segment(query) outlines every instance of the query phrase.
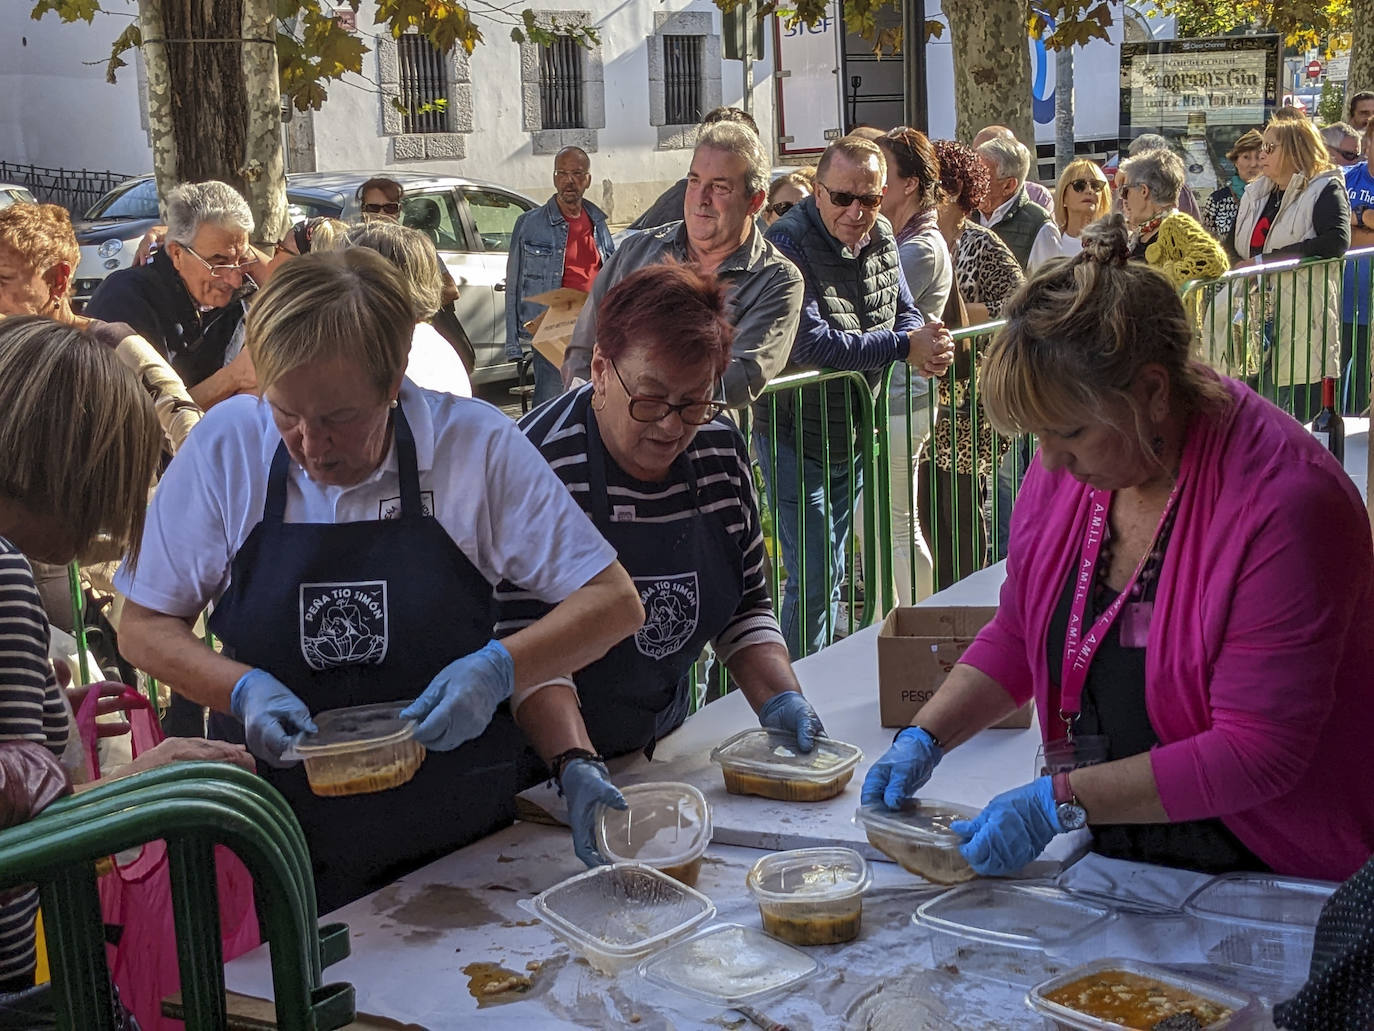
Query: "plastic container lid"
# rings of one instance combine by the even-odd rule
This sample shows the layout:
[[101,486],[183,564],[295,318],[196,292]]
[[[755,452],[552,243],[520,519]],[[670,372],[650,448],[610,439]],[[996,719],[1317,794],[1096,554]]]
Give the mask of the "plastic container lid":
[[399,744],[412,738],[416,723],[415,719],[400,719],[399,714],[409,702],[390,702],[323,711],[313,718],[319,731],[314,735],[298,734],[283,754],[283,759],[300,760],[336,755]]
[[1124,1025],[1092,1016],[1049,1000],[1045,996],[1064,986],[1103,971],[1122,971],[1142,976],[1183,990],[1231,1010],[1229,1015],[1204,1026],[1203,1031],[1220,1031],[1227,1028],[1251,1027],[1261,1011],[1258,1001],[1247,993],[1225,988],[1130,959],[1109,958],[1094,961],[1065,972],[1037,985],[1028,992],[1025,1002],[1032,1010],[1066,1028],[1082,1031],[1119,1031]]
[[952,848],[957,848],[964,840],[948,828],[953,821],[974,819],[978,814],[978,809],[932,799],[908,798],[899,810],[891,810],[882,805],[860,806],[856,812],[854,819],[859,826],[915,844]]
[[981,881],[951,889],[920,905],[912,919],[917,924],[973,941],[1019,949],[1053,951],[1070,945],[1101,929],[1116,916],[1107,906],[1073,897],[1059,888]]
[[809,904],[840,901],[863,893],[872,880],[867,863],[856,850],[840,847],[818,847],[779,852],[764,857],[756,862],[747,877],[747,886],[757,900],[765,904],[803,901]]
[[711,751],[710,759],[725,768],[789,780],[822,783],[830,781],[855,768],[864,756],[857,746],[819,736],[812,753],[801,753],[796,749],[795,736],[788,732],[762,728],[754,728],[733,735]]
[[712,826],[710,806],[702,793],[692,785],[675,782],[656,782],[630,786],[621,790],[629,808],[622,810],[601,806],[595,827],[597,847],[605,858],[614,862],[631,861],[650,864],[656,867],[669,867],[688,862],[702,854],[711,840]]
[[1275,875],[1248,873],[1233,873],[1216,877],[1203,884],[1184,902],[1184,912],[1197,918],[1224,921],[1229,924],[1248,927],[1282,927],[1285,931],[1311,930],[1315,927],[1322,908],[1337,886],[1330,883]]
[[529,901],[520,900],[520,905],[540,918],[552,931],[585,956],[596,968],[612,973],[643,958],[655,950],[686,935],[714,916],[715,907],[708,897],[653,868],[636,863],[617,863],[593,868],[557,884]]
[[725,1006],[747,1003],[784,990],[811,975],[819,967],[816,961],[798,950],[755,929],[737,924],[725,924],[707,930],[701,934],[668,947],[639,965],[640,974],[652,984],[669,988],[695,998]]

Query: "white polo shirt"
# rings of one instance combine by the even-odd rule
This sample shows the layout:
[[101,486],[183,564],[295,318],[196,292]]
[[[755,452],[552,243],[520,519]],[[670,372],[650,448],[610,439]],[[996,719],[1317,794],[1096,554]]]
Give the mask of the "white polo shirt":
[[[415,439],[422,501],[467,558],[493,585],[507,579],[549,603],[560,602],[616,560],[616,555],[535,448],[506,415],[484,402],[420,389],[406,379],[399,397]],[[263,515],[271,460],[281,439],[267,403],[243,394],[217,404],[193,430],[159,484],[149,510],[136,573],[122,565],[115,579],[116,588],[137,604],[178,617],[191,618],[223,593],[229,583],[231,562]],[[401,502],[394,443],[385,461],[365,482],[349,487],[316,485],[295,462],[289,464],[286,522],[339,523],[397,517]]]

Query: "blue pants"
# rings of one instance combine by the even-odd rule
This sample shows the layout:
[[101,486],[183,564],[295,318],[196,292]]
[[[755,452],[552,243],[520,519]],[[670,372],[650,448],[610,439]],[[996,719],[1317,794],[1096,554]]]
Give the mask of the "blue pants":
[[535,389],[532,400],[532,407],[536,407],[564,393],[560,370],[541,354],[534,350],[532,354],[533,361],[534,385]]
[[[825,466],[818,458],[800,456],[800,492],[798,480],[799,459],[792,440],[777,440],[775,469],[769,441],[760,433],[755,441],[766,486],[776,512],[773,524],[787,574],[780,615],[781,628],[791,656],[795,660],[830,644],[837,618],[845,551],[852,526],[852,505],[862,489],[862,471],[857,459],[852,466],[847,460]],[[876,583],[869,589],[876,593]]]

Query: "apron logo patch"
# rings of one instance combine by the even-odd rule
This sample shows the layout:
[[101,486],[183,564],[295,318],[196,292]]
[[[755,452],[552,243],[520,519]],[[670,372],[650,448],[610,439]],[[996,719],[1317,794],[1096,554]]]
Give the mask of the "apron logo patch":
[[388,643],[388,609],[386,580],[349,583],[305,583],[300,585],[300,640],[303,657],[312,670],[320,671],[346,665],[381,663],[386,655]]
[[696,633],[699,619],[699,592],[697,575],[695,571],[666,577],[634,578],[645,612],[645,621],[635,636],[635,644],[642,655],[654,660],[661,659],[680,651]]
[[[401,514],[401,504],[402,498],[398,497],[382,499],[378,504],[378,520],[398,519]],[[433,491],[421,491],[421,505],[422,515],[426,517],[434,517]]]

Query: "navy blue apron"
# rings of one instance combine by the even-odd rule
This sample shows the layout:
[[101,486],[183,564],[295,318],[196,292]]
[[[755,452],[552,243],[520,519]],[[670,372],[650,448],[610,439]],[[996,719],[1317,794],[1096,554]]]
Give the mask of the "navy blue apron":
[[[643,627],[575,677],[585,724],[597,752],[608,757],[643,749],[651,756],[655,742],[683,723],[689,708],[688,673],[707,643],[722,631],[737,611],[744,591],[743,555],[718,516],[698,511],[694,516],[666,523],[629,521],[634,515],[625,502],[609,503],[606,483],[605,452],[593,410],[586,411],[590,516],[634,581],[647,616]],[[684,484],[696,509],[696,483],[685,453],[673,461],[668,480]]]
[[[234,559],[230,586],[217,604],[209,623],[234,659],[266,670],[296,693],[312,712],[371,703],[413,700],[447,664],[484,646],[493,635],[492,587],[422,504],[413,437],[401,407],[394,409],[393,428],[400,479],[399,518],[381,518],[383,510],[393,511],[398,498],[379,502],[379,519],[337,524],[284,522],[290,458],[283,442],[272,459],[264,515]],[[324,799],[310,792],[302,764],[281,771],[259,762],[259,772],[286,796],[302,826],[311,849],[320,913],[326,913],[513,821],[517,760],[524,742],[504,705],[483,735],[451,752],[430,751],[410,783],[381,793]],[[213,713],[209,736],[242,742],[244,728],[232,715]]]

